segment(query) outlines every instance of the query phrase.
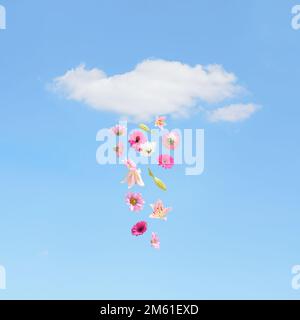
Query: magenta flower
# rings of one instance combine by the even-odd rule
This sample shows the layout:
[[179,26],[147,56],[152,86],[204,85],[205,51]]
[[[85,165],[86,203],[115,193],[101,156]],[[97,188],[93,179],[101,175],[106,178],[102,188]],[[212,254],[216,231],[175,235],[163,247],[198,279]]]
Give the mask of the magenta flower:
[[143,133],[140,131],[136,130],[129,136],[129,140],[130,146],[136,150],[136,151],[140,151],[141,149],[141,144],[145,143],[147,140]]
[[178,133],[174,131],[168,133],[163,136],[163,143],[166,148],[170,150],[173,150],[177,148],[180,142],[180,138]]
[[159,156],[158,161],[158,165],[166,169],[171,169],[173,167],[174,163],[174,158],[172,156],[165,154],[163,154]]
[[143,198],[142,197],[141,193],[135,193],[129,192],[126,197],[126,202],[128,205],[131,211],[139,211],[143,209],[143,207],[144,203],[145,203]]
[[125,127],[121,125],[115,125],[115,126],[111,128],[111,130],[116,136],[120,136],[124,135],[126,131],[126,127]]
[[138,236],[144,234],[147,230],[147,222],[143,221],[141,221],[137,223],[132,227],[131,231],[132,235]]
[[158,249],[160,248],[160,241],[158,235],[156,233],[152,232],[151,241],[151,245],[153,248]]

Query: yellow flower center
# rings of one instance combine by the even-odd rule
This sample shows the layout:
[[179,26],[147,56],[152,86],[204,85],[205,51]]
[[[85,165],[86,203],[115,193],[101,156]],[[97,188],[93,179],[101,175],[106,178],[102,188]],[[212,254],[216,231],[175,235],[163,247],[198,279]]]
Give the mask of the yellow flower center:
[[137,200],[135,198],[131,198],[130,200],[130,204],[134,206],[135,205],[137,204]]

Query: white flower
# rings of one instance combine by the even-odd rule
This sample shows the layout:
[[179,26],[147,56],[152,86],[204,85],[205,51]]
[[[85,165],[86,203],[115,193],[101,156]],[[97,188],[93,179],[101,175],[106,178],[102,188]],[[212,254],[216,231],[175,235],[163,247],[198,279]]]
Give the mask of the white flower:
[[144,186],[144,183],[141,176],[141,170],[139,169],[130,169],[127,174],[125,178],[121,183],[126,183],[128,184],[128,188],[130,188],[134,186],[136,184],[140,186]]
[[140,153],[141,151],[142,156],[149,157],[155,152],[156,144],[156,142],[146,142],[142,144],[141,143],[140,149]]

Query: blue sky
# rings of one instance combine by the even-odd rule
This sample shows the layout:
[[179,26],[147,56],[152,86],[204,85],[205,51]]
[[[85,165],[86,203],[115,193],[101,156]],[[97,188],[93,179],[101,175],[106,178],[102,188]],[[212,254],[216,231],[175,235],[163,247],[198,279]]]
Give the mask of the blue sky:
[[[291,288],[291,267],[300,263],[299,238],[299,161],[299,73],[300,32],[291,28],[291,9],[298,1],[251,1],[246,4],[237,0],[191,1],[76,1],[24,1],[0,0],[7,10],[7,30],[0,30],[0,187],[1,201],[0,264],[5,266],[7,274],[7,290],[0,290],[0,299],[135,299],[226,299],[267,298],[300,299],[300,292]],[[114,113],[97,111],[78,102],[65,99],[46,88],[54,78],[84,62],[88,68],[98,68],[110,75],[127,72],[147,58],[177,61],[191,65],[219,64],[237,76],[241,85],[249,91],[240,99],[244,102],[253,101],[262,107],[246,121],[209,123],[200,113],[188,118],[168,119],[169,128],[205,128],[205,170],[201,176],[186,176],[182,167],[161,174],[170,187],[163,200],[174,208],[167,223],[151,220],[151,228],[159,233],[161,240],[161,251],[149,247],[149,234],[137,239],[130,236],[130,228],[138,220],[125,206],[123,200],[126,190],[119,183],[126,171],[121,167],[96,165],[95,155],[98,144],[95,139],[98,129],[111,126],[120,118]],[[149,202],[162,194],[159,189],[144,190]],[[139,217],[146,217],[150,212],[144,210]]]

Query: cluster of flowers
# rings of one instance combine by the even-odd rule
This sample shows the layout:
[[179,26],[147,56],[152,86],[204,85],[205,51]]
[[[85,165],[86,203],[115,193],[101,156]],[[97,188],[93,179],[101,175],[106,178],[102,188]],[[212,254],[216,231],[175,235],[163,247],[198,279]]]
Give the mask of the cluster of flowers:
[[[151,132],[150,128],[144,124],[140,124],[139,127],[142,130],[136,130],[131,133],[128,141],[131,147],[142,155],[142,156],[149,157],[155,152],[156,146],[155,142],[148,141],[146,135],[141,131]],[[144,183],[141,175],[141,171],[133,161],[129,159],[126,159],[122,161],[126,165],[128,172],[125,178],[122,182],[128,184],[128,189],[136,185],[143,187]],[[141,193],[128,192],[126,196],[126,202],[130,210],[135,212],[143,210],[145,202]],[[151,204],[152,212],[149,217],[163,220],[167,220],[166,216],[170,212],[171,208],[165,206],[161,200],[157,200],[154,204]],[[169,150],[173,150],[176,149],[180,142],[178,133],[172,131],[163,135],[162,139],[164,147]],[[158,165],[165,169],[171,169],[174,165],[174,158],[168,154],[160,154],[157,160]],[[147,221],[138,221],[131,229],[132,235],[137,236],[143,235],[147,230]],[[149,167],[148,172],[156,186],[165,191],[167,190],[167,188],[163,181],[155,176]],[[150,242],[152,247],[156,249],[160,249],[160,241],[158,235],[153,231]],[[126,128],[120,125],[116,125],[110,130],[117,136],[123,136],[126,132]],[[162,130],[166,124],[164,116],[156,117],[155,126]],[[124,146],[122,142],[118,142],[114,149],[118,157],[122,156],[124,152]]]

